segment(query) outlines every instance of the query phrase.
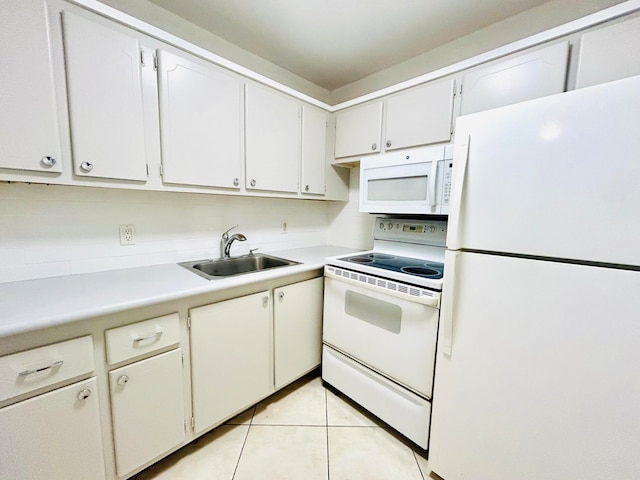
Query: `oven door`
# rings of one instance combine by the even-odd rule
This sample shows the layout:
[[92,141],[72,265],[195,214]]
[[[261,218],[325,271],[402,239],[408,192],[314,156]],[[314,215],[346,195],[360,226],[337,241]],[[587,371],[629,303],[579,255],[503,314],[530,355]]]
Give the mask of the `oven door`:
[[432,394],[433,380],[439,313],[438,308],[404,298],[398,293],[388,294],[384,293],[382,288],[357,285],[353,282],[326,277],[325,284],[323,342],[410,389],[429,400]]

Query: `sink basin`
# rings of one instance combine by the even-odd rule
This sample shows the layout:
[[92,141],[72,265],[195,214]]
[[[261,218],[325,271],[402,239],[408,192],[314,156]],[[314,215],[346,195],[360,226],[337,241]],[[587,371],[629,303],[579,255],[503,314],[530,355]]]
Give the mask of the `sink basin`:
[[299,264],[300,263],[280,258],[262,254],[256,254],[237,257],[213,260],[203,260],[179,263],[179,265],[191,271],[208,279],[217,279],[232,276],[256,272],[274,268]]

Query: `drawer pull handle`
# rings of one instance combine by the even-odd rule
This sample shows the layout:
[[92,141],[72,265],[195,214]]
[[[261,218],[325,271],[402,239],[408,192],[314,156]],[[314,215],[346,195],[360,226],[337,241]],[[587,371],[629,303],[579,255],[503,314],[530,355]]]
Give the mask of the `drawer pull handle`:
[[31,374],[38,373],[60,367],[62,366],[64,362],[62,361],[57,361],[52,364],[48,366],[37,369],[27,370],[23,371],[18,374],[18,377],[25,377]]
[[148,340],[153,340],[157,339],[161,336],[163,332],[159,331],[152,334],[144,337],[140,337],[136,338],[133,340],[134,344],[138,344],[141,342]]

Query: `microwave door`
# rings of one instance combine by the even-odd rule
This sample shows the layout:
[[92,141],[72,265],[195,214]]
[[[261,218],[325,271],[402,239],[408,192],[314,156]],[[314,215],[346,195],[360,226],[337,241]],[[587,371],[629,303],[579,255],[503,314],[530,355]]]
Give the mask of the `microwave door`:
[[436,181],[437,177],[437,161],[380,167],[365,168],[361,173],[360,211],[372,213],[407,214],[422,214],[437,213]]

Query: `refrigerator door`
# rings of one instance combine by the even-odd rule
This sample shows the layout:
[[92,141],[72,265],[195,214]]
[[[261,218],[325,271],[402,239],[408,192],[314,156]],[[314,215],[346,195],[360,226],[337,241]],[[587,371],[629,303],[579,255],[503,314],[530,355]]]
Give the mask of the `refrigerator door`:
[[454,180],[450,211],[447,244],[450,249],[467,249],[640,266],[640,249],[637,245],[640,234],[640,216],[634,213],[640,198],[640,76],[627,79],[530,101],[459,118],[456,127],[453,169]]
[[[446,261],[443,298],[453,296],[442,305],[441,336],[449,327],[451,334],[451,351],[437,353],[429,459],[429,464],[434,472],[446,479],[493,480],[498,479],[539,480],[640,479],[640,374],[640,323],[637,318],[640,307],[640,272],[464,252],[447,252],[456,256],[455,262]],[[452,280],[455,284],[455,292],[450,290]]]

